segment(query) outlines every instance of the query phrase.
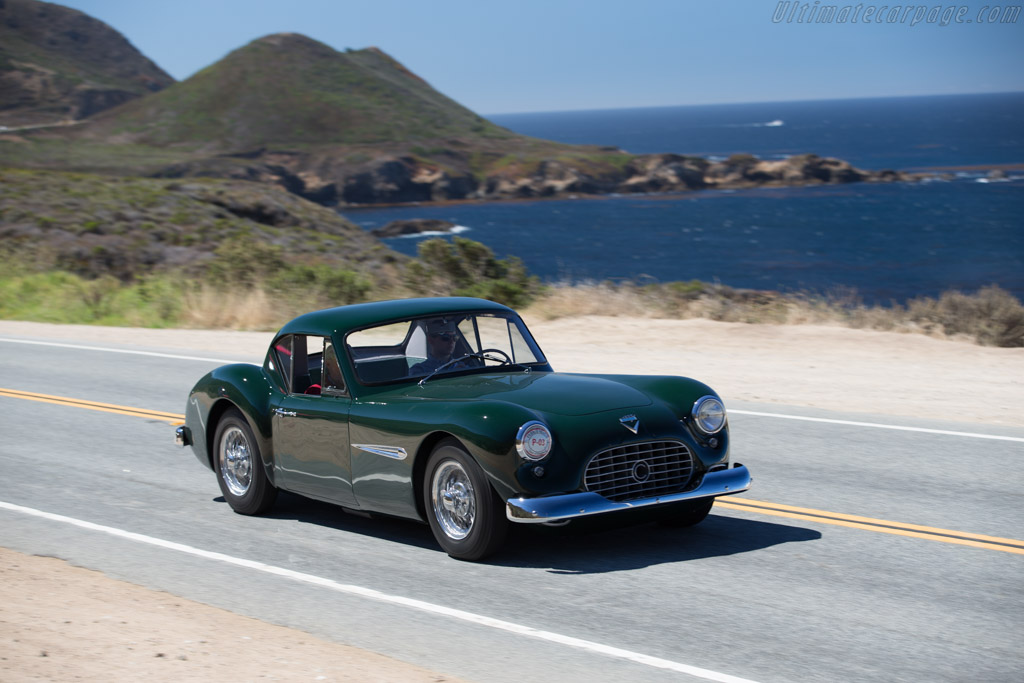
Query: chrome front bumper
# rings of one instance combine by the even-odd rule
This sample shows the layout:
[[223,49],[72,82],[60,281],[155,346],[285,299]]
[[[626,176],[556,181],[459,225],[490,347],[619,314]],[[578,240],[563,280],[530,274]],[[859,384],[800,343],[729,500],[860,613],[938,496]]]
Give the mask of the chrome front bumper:
[[596,493],[588,492],[557,495],[537,498],[513,498],[506,501],[506,515],[510,521],[520,523],[545,523],[605,513],[628,510],[695,499],[739,493],[748,489],[752,480],[748,469],[741,464],[732,468],[708,473],[704,477],[700,486],[694,490],[651,498],[639,499],[626,502],[614,502]]
[[183,447],[191,445],[192,443],[190,430],[183,426],[178,426],[175,431],[175,441],[176,445]]

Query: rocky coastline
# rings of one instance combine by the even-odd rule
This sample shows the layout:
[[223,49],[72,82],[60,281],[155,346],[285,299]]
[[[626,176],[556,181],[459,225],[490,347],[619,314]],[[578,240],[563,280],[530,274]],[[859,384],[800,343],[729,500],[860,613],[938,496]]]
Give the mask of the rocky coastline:
[[914,182],[932,174],[885,170],[860,170],[844,160],[812,154],[797,155],[780,160],[766,160],[740,153],[719,161],[677,154],[630,155],[617,150],[615,163],[588,168],[585,157],[578,162],[550,157],[505,171],[479,173],[470,168],[470,160],[448,149],[443,161],[403,153],[378,155],[354,164],[347,161],[345,155],[311,154],[260,150],[250,153],[178,163],[152,174],[161,177],[219,176],[278,184],[294,194],[327,206],[353,206],[475,200],[529,199],[626,194],[676,193],[697,190],[820,185],[826,184]]

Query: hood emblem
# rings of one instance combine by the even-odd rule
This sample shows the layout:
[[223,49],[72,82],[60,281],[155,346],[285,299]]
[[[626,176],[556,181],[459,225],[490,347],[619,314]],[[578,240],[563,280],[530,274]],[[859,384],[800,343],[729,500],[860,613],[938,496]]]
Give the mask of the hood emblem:
[[638,434],[639,424],[639,419],[633,414],[623,416],[619,419],[620,423],[634,434]]

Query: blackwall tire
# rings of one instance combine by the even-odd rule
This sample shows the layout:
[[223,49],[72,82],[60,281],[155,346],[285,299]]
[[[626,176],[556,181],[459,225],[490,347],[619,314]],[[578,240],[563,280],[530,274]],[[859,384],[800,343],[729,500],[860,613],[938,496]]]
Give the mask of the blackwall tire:
[[428,461],[423,486],[426,515],[432,531],[440,546],[453,558],[469,561],[477,561],[494,553],[502,544],[506,536],[508,523],[502,502],[494,491],[481,468],[456,439],[447,439],[437,444]]
[[225,412],[218,423],[214,439],[214,467],[222,494],[232,509],[239,514],[258,515],[270,509],[276,500],[277,490],[266,477],[258,444],[250,427],[240,411],[233,408]]

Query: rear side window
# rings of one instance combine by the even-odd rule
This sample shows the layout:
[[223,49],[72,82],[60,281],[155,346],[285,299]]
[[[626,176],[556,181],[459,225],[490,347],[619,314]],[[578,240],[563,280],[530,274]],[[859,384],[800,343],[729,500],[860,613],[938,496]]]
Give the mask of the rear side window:
[[285,381],[287,393],[296,394],[321,395],[326,382],[334,395],[345,394],[345,384],[333,346],[328,338],[311,335],[285,335],[275,341],[273,349],[276,362]]

